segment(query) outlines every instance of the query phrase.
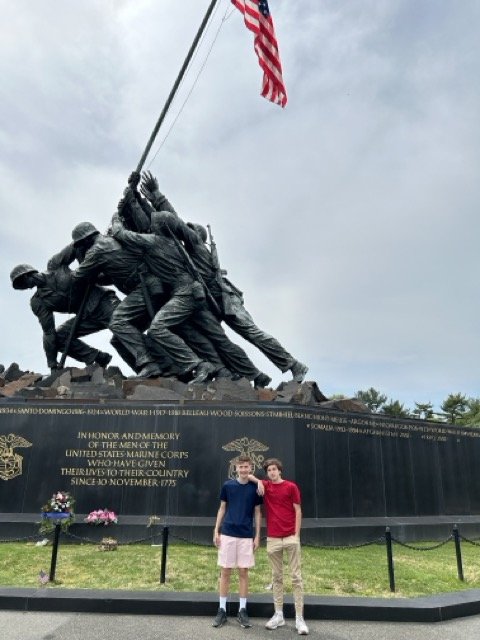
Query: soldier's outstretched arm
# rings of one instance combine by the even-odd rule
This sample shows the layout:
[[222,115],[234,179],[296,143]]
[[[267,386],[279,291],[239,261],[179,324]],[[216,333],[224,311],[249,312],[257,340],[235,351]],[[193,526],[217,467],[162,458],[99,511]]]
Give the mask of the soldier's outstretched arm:
[[69,266],[77,257],[77,252],[72,242],[59,252],[50,258],[47,264],[48,271],[54,271],[63,266]]
[[123,196],[118,205],[118,211],[124,220],[128,220],[128,226],[134,231],[142,233],[146,233],[150,230],[151,214],[153,208],[143,207],[140,194],[132,186],[128,186],[124,191]]
[[178,215],[174,208],[165,195],[160,192],[157,179],[148,170],[142,174],[142,184],[141,182],[140,190],[143,195],[151,204],[156,211],[168,211],[176,215]]
[[111,235],[122,244],[127,247],[138,251],[139,248],[146,248],[151,245],[150,234],[137,233],[126,229],[125,228],[118,213],[115,213],[112,218],[111,227]]

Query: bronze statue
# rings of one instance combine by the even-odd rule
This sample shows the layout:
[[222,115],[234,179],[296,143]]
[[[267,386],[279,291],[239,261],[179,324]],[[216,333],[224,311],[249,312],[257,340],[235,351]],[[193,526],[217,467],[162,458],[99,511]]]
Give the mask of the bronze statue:
[[192,259],[208,286],[222,312],[222,319],[233,330],[255,346],[276,366],[283,372],[290,370],[294,381],[302,382],[309,368],[293,357],[276,339],[259,328],[245,307],[242,292],[226,278],[226,272],[220,268],[215,244],[212,237],[210,237],[210,250],[207,245],[207,231],[199,224],[187,223],[196,232],[200,242],[189,245]]
[[[26,264],[17,265],[12,271],[10,276],[13,288],[23,290],[37,287],[30,301],[32,310],[37,317],[43,329],[43,344],[49,368],[53,370],[58,368],[58,354],[63,352],[67,344],[75,318],[71,318],[56,329],[55,324],[54,313],[78,313],[86,292],[85,285],[74,282],[69,265],[78,257],[74,247],[70,245],[49,260],[46,272],[42,273],[30,265]],[[119,300],[114,292],[98,286],[90,288],[85,307],[85,312],[76,326],[75,334],[67,349],[67,355],[81,362],[88,364],[96,363],[105,368],[113,356],[88,345],[78,338],[107,328],[114,310]]]
[[74,281],[95,283],[101,275],[103,281],[113,285],[125,296],[113,312],[109,327],[120,346],[119,352],[132,369],[141,375],[146,375],[145,367],[150,367],[148,375],[167,375],[176,373],[172,369],[172,361],[164,350],[159,358],[158,349],[156,356],[151,353],[145,340],[144,332],[148,327],[153,316],[167,298],[160,280],[147,271],[140,251],[127,250],[111,236],[103,235],[89,222],[81,222],[72,231],[73,245],[84,253],[84,258],[73,275]]
[[197,242],[197,236],[180,219],[170,212],[153,212],[151,218],[151,233],[143,234],[126,230],[117,213],[112,220],[112,235],[124,245],[134,250],[143,251],[145,262],[150,271],[161,280],[169,296],[169,300],[162,307],[155,316],[147,332],[151,339],[158,343],[166,350],[177,365],[183,368],[183,374],[195,369],[196,373],[193,383],[202,381],[215,374],[216,368],[213,363],[201,360],[179,335],[174,334],[173,328],[178,326],[186,320],[193,322],[214,345],[222,360],[228,368],[253,381],[256,386],[266,386],[271,380],[256,368],[242,349],[230,341],[221,327],[218,320],[207,307],[205,300],[206,296],[202,285],[192,277],[178,244],[178,239],[186,243]]

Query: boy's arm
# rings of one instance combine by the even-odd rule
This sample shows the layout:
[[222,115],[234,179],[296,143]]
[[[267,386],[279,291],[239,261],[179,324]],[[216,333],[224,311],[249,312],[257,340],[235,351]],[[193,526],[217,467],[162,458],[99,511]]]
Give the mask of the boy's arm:
[[295,536],[300,537],[301,524],[302,520],[302,514],[301,505],[299,504],[294,503],[293,505],[295,512]]
[[248,479],[250,481],[256,484],[257,484],[257,493],[259,496],[263,496],[265,492],[265,488],[263,482],[255,476],[253,474],[249,474]]
[[213,541],[214,545],[218,547],[220,544],[220,532],[219,532],[226,510],[226,502],[221,500],[220,505],[218,510],[216,520],[213,536]]
[[260,505],[256,505],[254,513],[255,528],[254,547],[254,552],[259,548],[260,544],[261,517],[261,512]]

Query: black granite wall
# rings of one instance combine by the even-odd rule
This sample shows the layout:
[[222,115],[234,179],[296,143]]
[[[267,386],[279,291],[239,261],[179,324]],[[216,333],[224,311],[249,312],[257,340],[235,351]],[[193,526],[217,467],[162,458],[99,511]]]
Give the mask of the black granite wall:
[[474,515],[480,513],[480,430],[469,429],[410,420],[392,420],[382,416],[331,412],[295,406],[273,407],[269,405],[135,405],[131,403],[96,404],[1,403],[0,408],[0,514],[25,513],[38,514],[42,503],[56,490],[69,490],[77,499],[77,513],[87,513],[93,509],[107,507],[125,516],[213,517],[216,512],[220,487],[231,471],[230,462],[241,453],[251,453],[258,472],[265,457],[280,457],[284,463],[284,477],[295,479],[302,489],[304,518],[354,518],[411,516]]

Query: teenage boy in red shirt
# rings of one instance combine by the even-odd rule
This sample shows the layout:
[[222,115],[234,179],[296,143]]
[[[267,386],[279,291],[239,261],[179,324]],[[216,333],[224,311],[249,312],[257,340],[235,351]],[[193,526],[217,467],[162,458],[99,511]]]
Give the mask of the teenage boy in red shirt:
[[285,625],[283,610],[283,599],[284,595],[283,580],[283,553],[286,552],[291,573],[296,617],[296,628],[299,635],[308,635],[309,631],[303,617],[303,584],[301,571],[300,531],[302,518],[300,490],[294,482],[282,478],[283,465],[281,461],[275,458],[265,460],[263,467],[267,475],[267,480],[259,480],[251,474],[248,479],[258,484],[258,494],[263,496],[264,506],[267,528],[267,553],[272,569],[273,593],[275,612],[273,616],[266,624],[266,628],[272,630]]

